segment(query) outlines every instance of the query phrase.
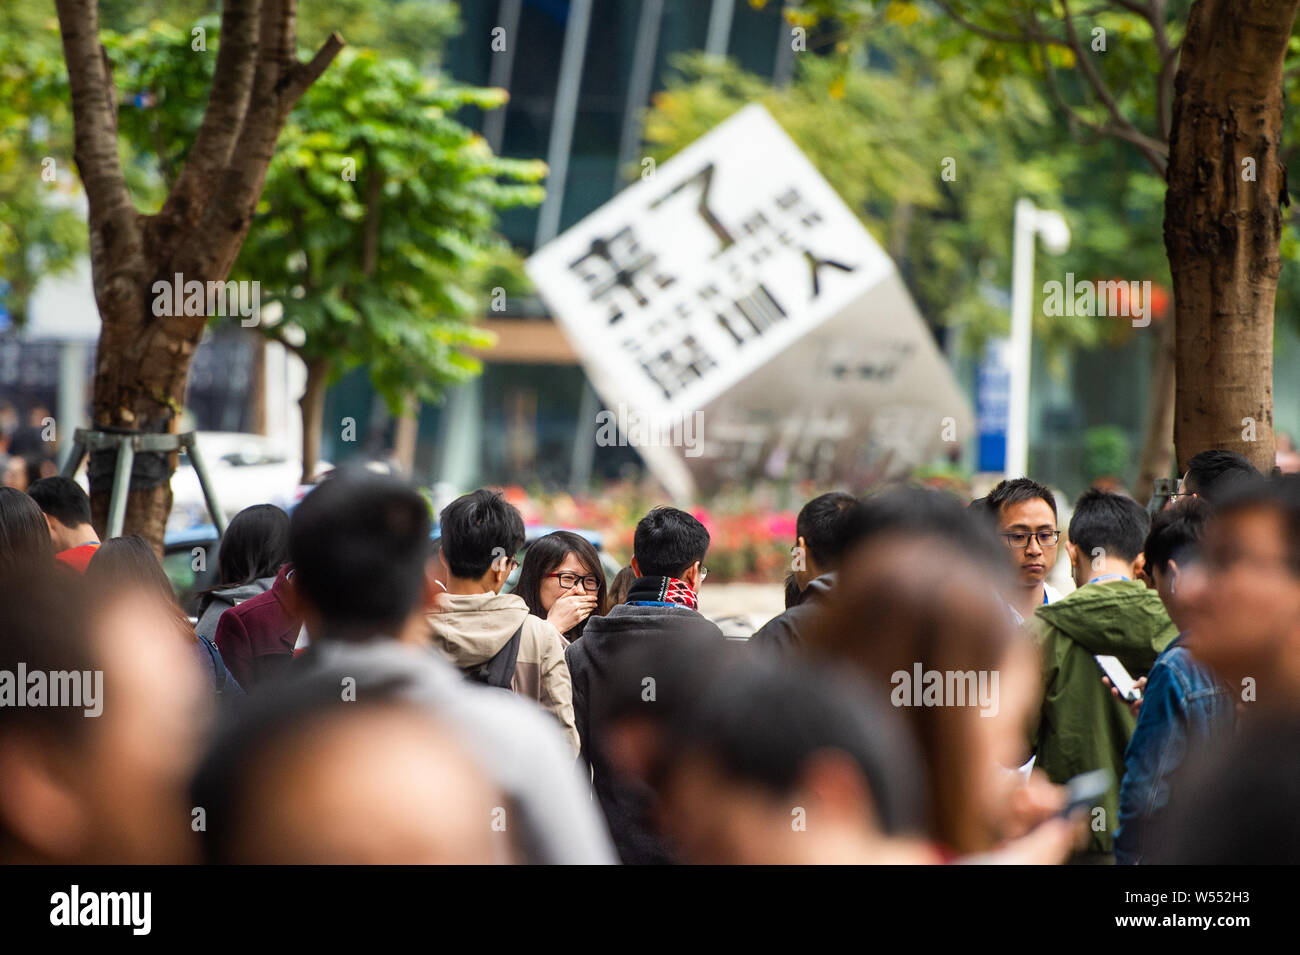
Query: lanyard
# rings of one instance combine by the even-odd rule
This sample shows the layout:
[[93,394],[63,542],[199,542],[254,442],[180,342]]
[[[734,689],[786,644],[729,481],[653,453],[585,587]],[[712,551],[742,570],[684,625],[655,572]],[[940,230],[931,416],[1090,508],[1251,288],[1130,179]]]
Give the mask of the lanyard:
[[1129,580],[1130,578],[1121,574],[1108,574],[1092,578],[1086,583],[1090,584],[1107,581],[1108,580]]

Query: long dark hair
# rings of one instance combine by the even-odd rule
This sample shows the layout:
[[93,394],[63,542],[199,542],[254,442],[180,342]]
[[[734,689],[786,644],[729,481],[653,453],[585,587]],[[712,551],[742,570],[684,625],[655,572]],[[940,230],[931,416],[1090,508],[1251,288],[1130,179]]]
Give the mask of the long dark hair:
[[282,508],[271,504],[260,504],[245,508],[234,516],[220,540],[218,551],[217,581],[214,585],[191,596],[186,606],[202,618],[217,592],[246,585],[260,579],[276,576],[284,563],[288,562],[289,516]]
[[192,626],[177,600],[174,590],[152,546],[139,535],[130,535],[104,541],[96,550],[87,567],[85,574],[86,584],[92,594],[98,594],[107,599],[125,590],[136,589],[156,594],[172,612],[178,631],[192,641],[199,641]]
[[152,546],[139,535],[130,535],[106,540],[96,550],[86,569],[87,586],[121,588],[136,586],[152,590],[172,603],[176,602],[174,591]]
[[219,588],[229,588],[249,584],[256,580],[276,576],[280,568],[288,559],[289,515],[279,507],[271,504],[258,504],[241,510],[230,522],[220,542],[218,561]]
[[27,494],[12,487],[0,486],[0,575],[7,575],[36,566],[44,568],[53,563],[54,553],[48,525],[40,508]]
[[[570,553],[574,553],[587,569],[587,573],[596,577],[599,581],[596,594],[597,603],[592,615],[604,615],[607,610],[607,589],[605,576],[597,551],[583,536],[567,531],[557,531],[539,538],[528,547],[520,569],[520,574],[513,592],[523,598],[531,614],[545,619],[547,615],[540,598],[541,584],[547,575],[555,571]],[[580,637],[585,627],[585,619],[564,635],[571,641]]]

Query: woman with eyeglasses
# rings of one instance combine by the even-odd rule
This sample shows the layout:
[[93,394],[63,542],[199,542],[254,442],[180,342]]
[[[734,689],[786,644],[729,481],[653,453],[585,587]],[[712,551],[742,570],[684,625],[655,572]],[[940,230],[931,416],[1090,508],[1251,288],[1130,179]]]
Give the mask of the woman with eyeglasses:
[[606,582],[597,551],[584,537],[568,531],[557,531],[537,539],[526,551],[514,592],[524,600],[532,614],[546,619],[571,642],[581,637],[586,621],[592,614],[604,615],[608,608]]

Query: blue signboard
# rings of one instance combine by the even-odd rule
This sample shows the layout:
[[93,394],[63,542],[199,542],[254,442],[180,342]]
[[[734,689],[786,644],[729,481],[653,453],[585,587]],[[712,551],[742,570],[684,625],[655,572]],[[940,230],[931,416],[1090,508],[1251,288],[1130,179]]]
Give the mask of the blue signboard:
[[976,407],[978,442],[978,470],[982,472],[1005,472],[1006,451],[1009,416],[1010,370],[1006,355],[1009,343],[1004,339],[993,339],[987,343],[977,371]]

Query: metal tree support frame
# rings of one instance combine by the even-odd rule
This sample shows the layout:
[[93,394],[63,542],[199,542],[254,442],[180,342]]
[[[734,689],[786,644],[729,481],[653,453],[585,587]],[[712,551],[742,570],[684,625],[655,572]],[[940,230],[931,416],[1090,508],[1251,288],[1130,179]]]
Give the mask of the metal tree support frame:
[[73,477],[86,455],[114,447],[117,453],[105,535],[106,539],[120,536],[123,528],[131,474],[136,453],[167,453],[178,451],[187,453],[198,478],[207,509],[220,536],[224,536],[226,525],[221,512],[193,431],[177,434],[111,433],[85,429],[76,429],[71,451],[61,470],[64,477]]

